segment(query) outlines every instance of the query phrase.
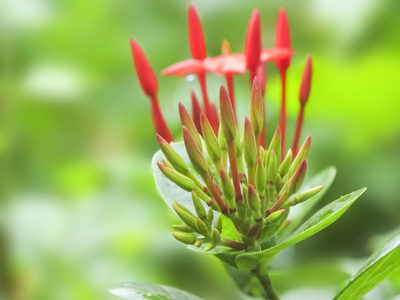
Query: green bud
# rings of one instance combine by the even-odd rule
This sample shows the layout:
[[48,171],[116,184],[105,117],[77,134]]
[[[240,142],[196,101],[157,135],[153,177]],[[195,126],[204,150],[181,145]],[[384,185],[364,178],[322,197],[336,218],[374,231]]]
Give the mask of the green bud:
[[235,207],[235,191],[232,183],[230,179],[224,170],[221,170],[220,172],[221,182],[223,193],[226,200],[228,204],[229,208],[234,209]]
[[217,219],[214,227],[220,232],[222,232],[222,219],[221,214],[220,214]]
[[157,133],[157,140],[161,150],[165,156],[166,158],[177,171],[183,174],[187,174],[189,170],[189,168],[187,164],[183,159],[171,146],[166,140],[159,135]]
[[282,209],[280,210],[279,210],[270,214],[267,219],[268,224],[269,223],[273,223],[277,222],[283,218],[286,212],[286,209]]
[[281,164],[279,168],[279,173],[281,176],[281,177],[285,176],[289,169],[292,162],[292,151],[293,150],[289,149],[285,158]]
[[192,164],[196,171],[202,176],[208,173],[209,171],[209,167],[207,162],[203,154],[200,149],[196,144],[189,130],[184,126],[183,127],[183,136],[186,149],[187,153]]
[[220,240],[220,232],[215,228],[213,228],[211,234],[211,238],[214,243],[218,243]]
[[266,180],[265,169],[261,159],[262,158],[258,158],[256,168],[256,188],[260,195],[264,195],[264,194],[266,187]]
[[226,151],[227,149],[226,140],[225,142],[224,136],[222,131],[222,127],[220,123],[218,134],[218,140],[219,146],[221,150],[222,151]]
[[176,230],[183,232],[188,232],[190,233],[194,231],[193,228],[189,227],[191,226],[185,225],[172,225],[172,227]]
[[255,219],[257,220],[262,218],[260,211],[261,205],[261,201],[258,195],[256,190],[253,185],[249,184],[248,186],[247,197],[247,202],[248,200],[249,207],[253,214]]
[[280,175],[279,172],[276,178],[276,184],[275,182],[276,190],[279,193],[281,191],[282,187],[282,180]]
[[172,206],[174,210],[182,221],[189,226],[193,228],[196,228],[197,224],[196,218],[192,215],[189,214],[181,208],[176,205],[173,204]]
[[222,130],[224,137],[227,142],[234,140],[236,136],[237,132],[236,122],[233,110],[229,96],[224,86],[221,85],[220,92],[220,118],[221,122]]
[[250,114],[250,118],[252,126],[256,135],[261,133],[264,123],[264,101],[262,96],[261,87],[258,79],[255,77],[253,82],[251,94]]
[[201,125],[204,141],[206,146],[207,152],[212,160],[214,161],[219,160],[221,156],[221,152],[217,138],[209,122],[204,113],[205,112],[202,112],[200,117]]
[[198,248],[200,248],[202,246],[202,242],[198,240],[196,241],[195,241],[194,245]]
[[308,155],[311,145],[311,136],[309,135],[304,142],[300,149],[291,166],[289,170],[289,176],[292,176],[302,161],[302,160],[307,159]]
[[183,189],[190,192],[191,191],[196,187],[195,183],[189,178],[172,169],[168,168],[168,167],[159,163],[157,163],[157,164],[159,168],[166,177]]
[[242,186],[242,194],[244,198],[244,201],[247,202],[247,196],[248,188],[246,184],[242,183],[241,188]]
[[193,213],[187,208],[184,205],[177,201],[175,201],[174,204],[181,209],[191,216],[195,217]]
[[168,160],[164,158],[162,158],[162,164],[166,166],[171,169],[176,170]]
[[208,252],[212,250],[216,247],[216,244],[214,243],[210,243],[206,245],[204,249],[205,252]]
[[200,218],[196,218],[197,224],[196,223],[196,228],[198,232],[199,233],[203,235],[207,234],[208,230],[207,231],[207,226]]
[[295,197],[291,200],[286,203],[290,206],[293,206],[300,203],[304,202],[317,194],[323,189],[323,186],[319,186],[305,191],[301,193],[297,196]]
[[214,210],[210,207],[207,214],[207,223],[210,227],[211,226],[214,216],[213,211]]
[[185,244],[189,244],[189,245],[194,243],[195,241],[195,239],[193,235],[189,233],[175,232],[176,233],[172,233],[173,237],[180,242]]
[[291,195],[297,192],[300,188],[303,182],[306,175],[307,167],[307,163],[305,159],[303,159],[299,166],[294,173],[290,178],[288,181],[287,186],[287,190],[288,195]]
[[275,184],[277,175],[278,174],[279,160],[278,156],[276,154],[274,149],[273,148],[270,152],[269,159],[267,167],[267,181],[272,183]]
[[202,143],[201,138],[194,124],[192,119],[186,109],[182,103],[179,103],[179,112],[182,125],[186,127],[190,133],[194,140],[200,150],[202,150]]
[[254,133],[250,120],[246,117],[245,121],[244,132],[244,141],[243,145],[244,151],[244,157],[247,165],[255,165],[255,164],[257,160],[257,147]]
[[279,162],[280,162],[281,158],[281,142],[282,136],[280,127],[278,126],[271,141],[268,149],[267,158],[267,163],[270,159],[269,157],[270,155],[272,150],[274,150]]
[[198,217],[203,220],[206,219],[206,212],[204,207],[198,195],[193,191],[192,192],[192,198],[194,207],[196,211]]

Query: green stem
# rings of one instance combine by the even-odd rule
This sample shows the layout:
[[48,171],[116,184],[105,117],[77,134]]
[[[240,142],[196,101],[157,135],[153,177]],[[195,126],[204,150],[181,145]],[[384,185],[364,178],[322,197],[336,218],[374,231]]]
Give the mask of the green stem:
[[253,272],[256,277],[259,281],[263,288],[266,294],[266,299],[269,300],[279,300],[279,298],[274,288],[273,287],[270,279],[267,272],[266,272],[262,274],[261,273],[259,270]]

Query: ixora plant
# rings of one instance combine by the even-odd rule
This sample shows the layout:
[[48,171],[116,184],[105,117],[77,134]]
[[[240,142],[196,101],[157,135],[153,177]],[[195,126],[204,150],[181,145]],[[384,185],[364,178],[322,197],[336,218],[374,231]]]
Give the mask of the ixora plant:
[[[164,75],[184,76],[190,73],[196,74],[200,84],[203,100],[203,108],[192,92],[192,117],[181,103],[179,109],[184,142],[173,143],[173,138],[162,115],[157,99],[158,81],[144,53],[136,41],[131,40],[133,58],[141,87],[152,103],[152,117],[160,149],[153,158],[154,175],[157,187],[162,197],[173,209],[181,220],[181,224],[173,225],[174,230],[173,237],[195,251],[214,255],[224,263],[232,274],[241,274],[239,287],[249,297],[261,297],[265,299],[279,299],[269,277],[269,265],[281,251],[317,233],[337,220],[356,200],[366,190],[364,188],[346,195],[324,207],[302,224],[303,219],[321,198],[331,184],[336,174],[335,167],[327,168],[309,180],[305,180],[311,137],[307,137],[300,148],[298,147],[303,121],[304,110],[310,94],[312,66],[311,55],[307,57],[299,92],[300,108],[292,149],[287,149],[285,144],[286,134],[286,73],[294,53],[291,47],[289,27],[286,12],[282,9],[278,13],[275,48],[262,50],[260,18],[258,10],[253,11],[247,31],[244,53],[230,53],[228,41],[223,43],[221,56],[207,58],[203,30],[195,8],[192,4],[189,8],[189,42],[193,58],[173,65],[162,71]],[[400,239],[398,234],[374,254],[366,264],[337,295],[334,299],[359,299],[398,266],[397,260],[400,254]],[[273,61],[280,72],[282,91],[280,122],[270,142],[266,146],[265,131],[266,124],[264,95],[266,83],[266,65],[267,61]],[[137,283],[125,283],[112,287],[111,293],[123,299],[200,299],[185,292],[168,287]],[[242,135],[235,105],[233,74],[244,74],[248,70],[250,74],[251,87],[249,118],[245,118]],[[206,81],[206,72],[219,73],[225,75],[228,89],[221,85],[219,97],[219,115],[215,105],[208,100]]]

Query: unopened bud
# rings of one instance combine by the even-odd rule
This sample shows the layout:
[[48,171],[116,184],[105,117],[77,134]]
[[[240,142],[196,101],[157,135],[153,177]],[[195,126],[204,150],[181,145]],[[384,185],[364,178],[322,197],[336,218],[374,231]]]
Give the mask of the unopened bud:
[[323,186],[319,186],[305,191],[301,193],[297,196],[295,197],[291,200],[286,203],[290,206],[293,206],[300,203],[304,202],[317,194],[323,189]]
[[276,155],[278,159],[278,161],[281,161],[281,141],[282,137],[281,128],[278,126],[270,143],[268,150],[267,157],[267,161],[269,161],[269,157],[272,150],[274,150]]
[[192,198],[194,207],[196,211],[198,217],[203,220],[206,219],[206,212],[204,207],[197,194],[193,191],[192,192]]
[[186,149],[187,153],[192,164],[196,171],[201,175],[203,175],[209,172],[209,167],[207,162],[202,152],[196,144],[196,143],[193,137],[188,129],[184,126],[183,127],[183,136]]
[[216,247],[216,244],[214,243],[210,243],[206,245],[204,249],[205,252],[208,252],[212,250]]
[[285,158],[281,164],[279,168],[279,173],[281,176],[281,177],[285,176],[289,169],[292,162],[292,151],[293,150],[289,149]]
[[310,54],[308,54],[307,57],[306,64],[303,72],[300,89],[299,95],[299,99],[302,106],[304,106],[307,102],[309,98],[311,86],[312,68],[312,58]]
[[185,244],[189,244],[189,245],[194,243],[195,242],[195,238],[194,238],[193,234],[189,233],[175,232],[171,234],[173,235],[173,237],[180,242]]
[[264,101],[262,95],[261,87],[259,81],[257,77],[255,77],[253,81],[253,84],[251,94],[250,115],[250,119],[255,135],[260,134],[263,128],[264,124]]
[[215,223],[215,227],[214,225],[215,229],[217,229],[221,234],[222,232],[222,219],[221,214],[220,214],[217,219]]
[[224,170],[221,170],[220,172],[221,182],[223,193],[226,200],[230,209],[234,209],[235,207],[235,191],[232,183],[230,179]]
[[220,239],[220,232],[215,228],[213,228],[211,234],[211,239],[212,239],[214,243],[218,243]]
[[210,157],[213,161],[219,160],[221,156],[221,151],[219,145],[218,140],[213,130],[211,125],[208,120],[205,114],[202,111],[200,119],[202,131],[207,151]]
[[201,60],[206,58],[206,47],[204,35],[202,25],[194,4],[189,5],[188,18],[189,41],[191,53],[193,58]]
[[211,226],[214,216],[213,211],[214,210],[210,207],[207,213],[207,223],[210,227]]
[[282,209],[280,210],[279,210],[270,214],[267,219],[267,222],[270,223],[275,223],[279,221],[285,216],[286,210],[287,209]]
[[252,212],[256,220],[261,219],[262,217],[260,211],[261,205],[261,201],[254,186],[250,184],[248,185],[247,198],[247,199],[250,209]]
[[288,181],[287,190],[288,195],[291,195],[297,192],[300,188],[305,178],[307,169],[307,163],[305,159],[303,159],[299,166],[292,176],[290,178]]
[[260,195],[264,195],[264,194],[266,187],[266,180],[264,164],[262,162],[261,158],[258,158],[256,168],[256,188]]
[[196,218],[197,223],[196,226],[197,232],[203,235],[204,235],[208,232],[207,227],[207,226],[200,218]]
[[237,132],[237,130],[235,118],[231,102],[229,98],[228,92],[226,91],[225,87],[221,85],[220,90],[220,115],[222,130],[224,137],[227,142],[234,140],[236,136]]
[[296,170],[302,161],[302,160],[307,159],[309,151],[310,151],[311,143],[311,136],[309,135],[305,140],[299,151],[292,164],[289,170],[289,176],[293,176],[292,175]]
[[257,160],[257,147],[254,133],[252,125],[249,119],[246,116],[245,120],[244,133],[244,156],[246,163],[248,166],[255,165],[255,164]]
[[171,146],[165,139],[158,134],[156,136],[160,148],[167,159],[178,172],[183,174],[187,174],[189,170],[189,168],[187,164],[183,159]]
[[[278,13],[276,28],[276,34],[275,47],[278,48],[291,49],[291,44],[290,31],[288,19],[287,15],[284,9],[282,8],[281,8]],[[280,60],[276,60],[275,63],[277,68],[280,72],[284,71],[289,67],[291,59],[289,58],[282,59]]]
[[193,228],[196,228],[197,224],[196,218],[183,210],[183,209],[174,204],[172,206],[174,210],[182,221],[189,226]]
[[157,163],[157,164],[159,168],[166,177],[183,189],[190,192],[191,191],[196,187],[195,183],[189,178],[172,169],[171,169],[166,166],[159,163]]
[[196,240],[198,241],[195,241],[194,245],[198,248],[200,248],[202,246],[202,242],[200,240]]
[[188,232],[190,233],[194,231],[193,228],[185,224],[181,224],[179,225],[172,225],[172,229],[173,228],[176,230],[183,232]]
[[179,103],[179,112],[182,125],[188,129],[199,149],[202,150],[202,143],[201,138],[197,130],[193,121],[188,112],[182,103]]
[[275,184],[277,175],[278,174],[279,160],[276,154],[274,149],[272,149],[269,153],[269,159],[267,167],[267,181],[272,183]]

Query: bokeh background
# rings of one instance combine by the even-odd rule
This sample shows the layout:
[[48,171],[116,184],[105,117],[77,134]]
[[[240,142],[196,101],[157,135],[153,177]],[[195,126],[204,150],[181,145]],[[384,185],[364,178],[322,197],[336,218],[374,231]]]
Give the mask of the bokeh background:
[[[151,171],[151,159],[157,148],[150,117],[150,103],[140,89],[133,65],[128,40],[131,36],[140,43],[157,73],[171,64],[190,57],[187,35],[187,9],[190,1],[158,0],[82,1],[77,0],[5,0],[1,10],[0,125],[0,279],[2,299],[111,299],[106,290],[119,281],[137,281],[169,285],[186,290],[202,297],[227,298],[228,289],[234,295],[234,285],[217,259],[188,251],[171,237],[170,225],[177,219],[157,193]],[[400,2],[396,0],[311,0],[283,1],[197,0],[196,4],[204,26],[209,56],[219,55],[221,39],[229,39],[233,52],[242,52],[247,23],[253,8],[260,8],[264,47],[273,47],[276,16],[279,7],[286,7],[291,26],[293,48],[297,51],[289,72],[289,132],[294,127],[298,106],[297,98],[300,78],[307,53],[313,53],[314,65],[311,97],[307,107],[304,135],[313,135],[313,146],[310,155],[310,175],[331,164],[338,168],[338,176],[321,205],[366,185],[369,189],[337,223],[291,250],[287,257],[286,269],[296,268],[287,275],[283,272],[276,275],[278,289],[283,292],[291,288],[325,286],[330,279],[337,290],[349,276],[334,269],[339,265],[348,271],[354,270],[389,234],[400,230],[400,123],[399,119],[400,105],[399,71],[400,67]],[[197,82],[159,76],[161,105],[172,130],[179,137],[177,102],[189,103],[190,89],[199,92]],[[267,105],[270,131],[278,124],[277,116],[280,91],[277,73],[272,63],[268,68]],[[238,104],[244,116],[249,104],[249,87],[248,74],[236,78],[236,93]],[[225,81],[220,76],[209,76],[209,96],[215,102],[219,85]],[[384,284],[383,293],[396,294],[400,279]]]

